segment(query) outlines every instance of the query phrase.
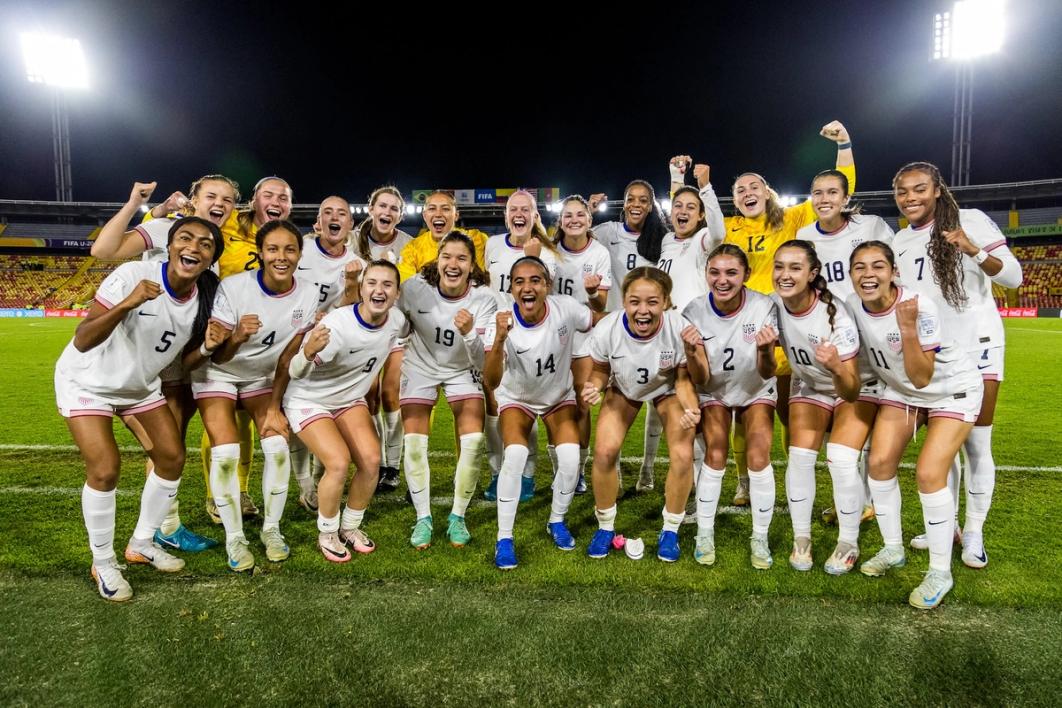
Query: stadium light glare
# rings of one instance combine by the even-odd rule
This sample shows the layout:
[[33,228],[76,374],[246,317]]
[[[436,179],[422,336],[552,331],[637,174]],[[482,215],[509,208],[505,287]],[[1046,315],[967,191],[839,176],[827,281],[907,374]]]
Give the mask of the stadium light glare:
[[670,213],[672,205],[671,199],[663,199],[660,204],[663,211]]
[[88,72],[80,40],[41,33],[20,33],[20,41],[28,80],[32,83],[41,83],[55,88],[84,90],[89,88]]
[[422,214],[423,212],[423,206],[417,206],[416,209],[416,213],[418,214]]
[[934,18],[933,60],[967,61],[982,56],[999,52],[1003,46],[1005,22],[1005,0],[961,0],[956,2],[950,12],[937,13]]
[[149,206],[148,208],[147,204],[144,204],[140,206],[140,211],[143,213],[147,213],[149,210]]
[[406,206],[406,211],[407,215],[411,215],[415,214],[415,209],[414,205],[411,204]]
[[608,206],[606,201],[603,201],[598,205],[597,210],[599,213],[603,213],[607,211],[608,210]]

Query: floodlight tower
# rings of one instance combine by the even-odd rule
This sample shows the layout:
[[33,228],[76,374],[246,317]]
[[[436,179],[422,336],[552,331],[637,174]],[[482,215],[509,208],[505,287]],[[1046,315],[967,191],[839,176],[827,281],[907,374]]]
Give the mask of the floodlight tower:
[[72,201],[72,180],[70,154],[70,141],[65,89],[84,90],[88,88],[87,67],[79,40],[40,33],[22,33],[20,37],[27,78],[32,83],[40,83],[52,88],[52,119],[54,164],[57,201]]
[[1005,0],[961,0],[954,3],[953,10],[934,14],[934,47],[932,57],[934,61],[945,60],[953,61],[956,68],[956,80],[954,101],[951,182],[953,186],[968,185],[970,180],[970,164],[973,104],[973,59],[1000,51],[1003,43],[1004,29]]

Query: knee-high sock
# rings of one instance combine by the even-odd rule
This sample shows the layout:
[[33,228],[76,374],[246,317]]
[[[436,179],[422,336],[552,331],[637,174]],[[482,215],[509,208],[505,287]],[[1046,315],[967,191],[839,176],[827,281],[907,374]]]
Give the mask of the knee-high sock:
[[958,452],[950,465],[947,480],[947,487],[952,494],[956,525],[958,520],[959,500],[963,466],[960,454]]
[[[175,495],[171,500],[170,506],[158,530],[164,535],[170,535],[177,531],[181,526],[181,522],[179,512],[179,503],[178,499]],[[147,475],[152,474],[154,469],[153,463],[149,460],[148,464],[150,468]]]
[[642,465],[642,469],[653,469],[660,442],[663,426],[661,419],[654,405],[648,405],[646,414],[644,430],[644,448]]
[[485,418],[485,431],[487,446],[487,451],[488,465],[492,478],[498,476],[502,462],[503,447],[499,429],[499,417],[488,415]]
[[264,458],[262,478],[264,513],[263,522],[263,530],[279,527],[287,497],[291,472],[289,447],[287,442],[280,434],[260,439]]
[[552,444],[547,444],[546,450],[550,462],[552,473],[550,478],[555,478],[558,473],[558,465],[556,447]]
[[430,470],[428,460],[428,436],[423,434],[405,433],[404,438],[404,472],[408,488],[415,510],[417,519],[431,516],[430,501]]
[[785,484],[794,538],[811,538],[811,520],[815,497],[815,467],[818,451],[791,446],[785,476]]
[[966,504],[964,532],[981,534],[990,508],[994,490],[996,470],[991,448],[992,426],[979,426],[972,429],[964,447],[969,465],[966,478]]
[[[837,515],[839,530],[838,540],[854,545],[857,544],[864,500],[863,495],[863,485],[857,469],[860,451],[840,444],[828,443],[826,448],[827,464],[832,479],[834,507]],[[791,449],[790,464],[793,459]]]
[[454,486],[454,499],[451,513],[463,517],[474,494],[479,475],[479,462],[484,442],[484,433],[469,433],[460,436],[460,450],[455,471]]
[[140,514],[132,537],[137,540],[150,542],[167,514],[172,503],[176,497],[179,485],[179,479],[171,481],[160,478],[153,471],[147,475],[141,498]]
[[243,535],[239,480],[237,474],[240,451],[239,443],[214,446],[211,450],[211,486],[219,515],[222,519],[227,539]]
[[698,533],[714,532],[714,525],[724,474],[724,470],[711,469],[706,463],[701,469],[698,477],[696,490],[697,508],[697,517]]
[[929,552],[929,568],[950,573],[954,531],[954,500],[947,487],[932,493],[918,493],[922,507]]
[[696,489],[697,476],[704,465],[704,460],[706,451],[705,449],[703,436],[698,433],[694,437],[693,457],[694,485],[694,489]]
[[553,487],[553,495],[549,523],[563,521],[572,501],[579,474],[580,449],[577,443],[565,443],[556,446],[557,464],[557,474]]
[[504,450],[502,466],[499,475],[497,489],[497,507],[498,529],[497,536],[498,540],[513,537],[513,529],[519,501],[521,485],[521,474],[528,455],[528,447],[523,445],[515,444],[506,446]]
[[382,411],[383,431],[382,439],[383,447],[383,466],[397,469],[402,458],[403,436],[403,426],[400,411]]
[[749,470],[749,482],[750,504],[752,508],[753,523],[752,528],[754,534],[767,534],[773,514],[775,499],[775,480],[772,466],[768,464],[764,469],[756,471]]
[[731,449],[739,478],[748,480],[747,452],[746,454],[747,447],[745,435],[745,429],[742,423],[736,421],[731,429]]
[[297,437],[293,436],[289,446],[291,469],[302,494],[307,495],[313,492],[315,488],[312,475],[311,464],[311,455],[307,447]]
[[595,507],[595,516],[601,530],[614,531],[614,525],[617,512],[617,508],[614,503],[611,507],[602,510]]
[[529,434],[528,451],[528,456],[522,471],[522,476],[526,478],[533,478],[535,474],[537,463],[538,440],[539,424],[537,418],[533,424]]
[[254,434],[251,416],[245,410],[237,410],[236,417],[239,438],[240,454],[237,471],[239,479],[239,488],[241,492],[248,492],[249,477],[253,456]]
[[881,480],[869,479],[869,483],[877,522],[885,545],[894,547],[898,546],[902,547],[902,533],[900,513],[901,509],[901,496],[897,478],[894,477],[888,480]]
[[88,535],[90,548],[94,561],[98,563],[115,557],[113,544],[115,525],[116,503],[116,490],[100,491],[93,489],[86,484],[82,490],[82,508],[85,525]]
[[869,464],[868,464],[870,448],[870,441],[869,437],[862,447],[859,463],[859,473],[863,488],[863,506],[872,505],[872,499],[869,484]]

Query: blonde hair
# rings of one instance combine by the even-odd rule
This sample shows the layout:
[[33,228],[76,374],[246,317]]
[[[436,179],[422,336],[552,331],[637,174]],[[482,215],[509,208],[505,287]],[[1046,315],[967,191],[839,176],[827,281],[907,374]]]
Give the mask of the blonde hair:
[[781,228],[784,224],[785,210],[782,205],[778,194],[760,174],[753,172],[746,172],[739,175],[734,181],[732,188],[732,195],[738,180],[746,176],[752,176],[761,182],[764,186],[767,192],[767,202],[765,211],[766,217],[766,223],[769,230],[775,231]]

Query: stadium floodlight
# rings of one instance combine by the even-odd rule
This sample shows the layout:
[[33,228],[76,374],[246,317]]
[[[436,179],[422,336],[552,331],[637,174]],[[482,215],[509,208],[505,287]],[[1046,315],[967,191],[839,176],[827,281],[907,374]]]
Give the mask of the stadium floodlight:
[[33,83],[41,83],[55,88],[84,90],[89,88],[87,67],[80,40],[36,32],[20,34],[20,41],[28,80]]
[[419,206],[419,204],[416,208],[416,213],[418,214],[422,214],[423,212],[423,206]]
[[608,210],[608,206],[607,201],[603,201],[598,205],[597,210],[599,213],[603,213],[607,211]]
[[407,215],[411,215],[415,214],[415,206],[411,204],[410,204],[406,206],[406,213]]
[[665,213],[670,213],[672,205],[671,200],[665,198],[658,204]]

